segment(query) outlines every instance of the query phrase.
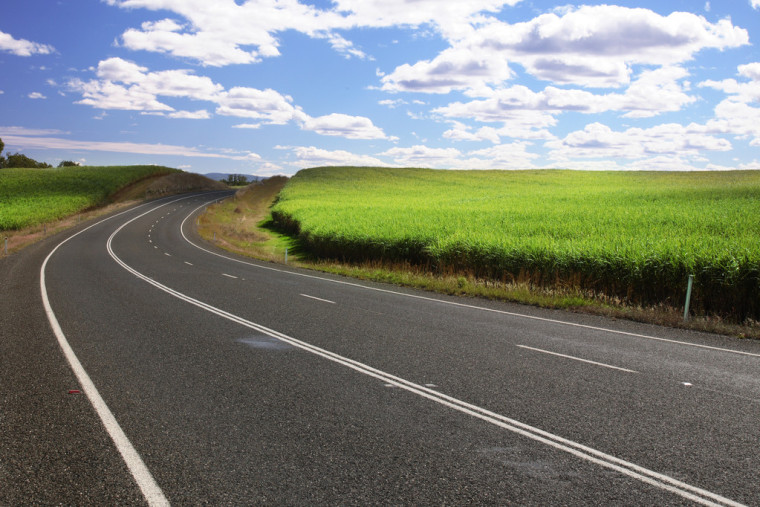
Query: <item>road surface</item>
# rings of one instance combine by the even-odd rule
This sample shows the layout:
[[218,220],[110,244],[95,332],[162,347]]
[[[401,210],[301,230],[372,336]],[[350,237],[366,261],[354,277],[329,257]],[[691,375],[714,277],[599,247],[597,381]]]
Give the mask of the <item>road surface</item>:
[[0,504],[416,504],[625,505],[760,505],[760,342],[743,340],[475,299],[462,299],[337,277],[239,258],[214,248],[197,237],[192,224],[204,205],[221,193],[168,198],[143,205],[56,236],[0,260],[1,292]]

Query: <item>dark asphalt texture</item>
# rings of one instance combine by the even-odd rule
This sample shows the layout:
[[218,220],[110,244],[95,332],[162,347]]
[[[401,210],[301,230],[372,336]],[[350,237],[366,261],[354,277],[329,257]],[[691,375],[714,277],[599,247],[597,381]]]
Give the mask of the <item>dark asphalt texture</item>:
[[[169,200],[163,200],[100,223],[64,244],[52,257],[46,271],[49,299],[71,347],[171,504],[341,504],[690,505],[686,498],[453,409],[201,309],[160,290],[122,268],[107,252],[108,237],[125,222]],[[237,262],[198,249],[183,238],[179,224],[209,196],[197,196],[167,204],[126,225],[112,240],[113,252],[133,269],[183,294],[270,329],[490,411],[747,505],[760,505],[760,424],[760,343],[482,300],[452,298],[251,261]],[[86,396],[68,392],[80,388],[53,335],[42,307],[38,274],[45,256],[72,231],[0,259],[1,291],[0,505],[39,504],[142,504],[144,499]],[[230,257],[194,236],[191,218],[184,229],[191,242]],[[611,332],[606,329],[673,340],[677,343]],[[571,359],[557,354],[631,370],[636,373]]]

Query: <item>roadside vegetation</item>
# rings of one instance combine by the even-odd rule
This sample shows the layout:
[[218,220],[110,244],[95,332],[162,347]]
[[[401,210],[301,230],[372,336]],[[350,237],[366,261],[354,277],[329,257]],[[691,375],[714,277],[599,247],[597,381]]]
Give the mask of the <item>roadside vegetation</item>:
[[364,266],[407,266],[409,270],[455,281],[453,288],[479,287],[485,291],[513,291],[506,299],[525,299],[542,306],[545,299],[564,300],[559,306],[591,306],[628,309],[627,314],[645,321],[650,312],[675,315],[682,311],[689,274],[695,278],[691,307],[695,316],[754,325],[760,318],[760,171],[686,173],[546,171],[443,171],[437,170],[345,167],[302,170],[283,188],[272,211],[274,225],[297,238],[299,247],[312,258]]
[[286,235],[270,230],[271,222],[270,207],[278,194],[288,181],[287,177],[273,177],[249,185],[237,191],[233,197],[209,206],[199,219],[197,225],[198,233],[206,240],[213,241],[219,246],[231,251],[259,259],[273,261],[284,261],[286,249],[290,249],[292,261],[297,259],[294,250],[295,241]]

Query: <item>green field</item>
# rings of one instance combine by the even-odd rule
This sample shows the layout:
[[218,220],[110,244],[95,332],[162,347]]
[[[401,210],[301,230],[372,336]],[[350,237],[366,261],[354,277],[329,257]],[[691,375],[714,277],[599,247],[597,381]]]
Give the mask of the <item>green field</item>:
[[316,256],[356,261],[378,260],[407,261],[441,272],[461,272],[506,282],[519,281],[545,286],[557,285],[576,287],[634,304],[682,306],[689,273],[695,276],[693,308],[697,313],[729,316],[733,319],[760,319],[760,171],[676,173],[664,172],[590,172],[553,170],[531,171],[456,171],[378,168],[319,168],[300,171],[285,187],[272,211],[275,224],[298,235],[304,249]]
[[153,175],[167,174],[176,170],[158,166],[111,166],[107,167],[72,167],[57,169],[0,169],[0,230],[14,230],[58,219],[101,204],[113,193],[128,184]]

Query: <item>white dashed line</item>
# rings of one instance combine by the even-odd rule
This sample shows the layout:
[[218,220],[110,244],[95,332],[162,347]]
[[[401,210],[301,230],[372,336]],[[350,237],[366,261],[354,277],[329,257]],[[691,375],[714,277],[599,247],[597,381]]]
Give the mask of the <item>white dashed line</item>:
[[331,304],[337,304],[333,301],[332,301],[316,297],[304,294],[300,294],[301,296],[315,300]]
[[224,273],[222,273],[222,277],[223,276],[234,279],[238,279],[238,277],[236,276],[231,275]]
[[608,368],[622,371],[630,373],[639,373],[636,371],[632,370],[610,365],[603,363],[588,360],[576,357],[558,353],[536,348],[531,347],[523,345],[515,345],[518,347],[534,351],[565,358]]

